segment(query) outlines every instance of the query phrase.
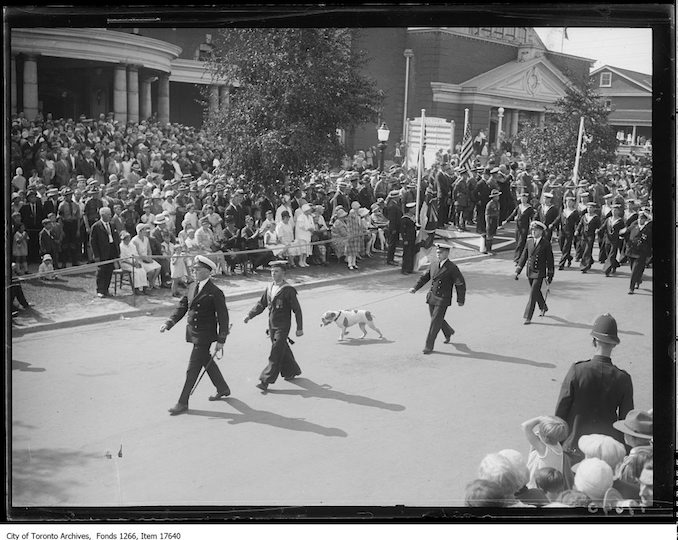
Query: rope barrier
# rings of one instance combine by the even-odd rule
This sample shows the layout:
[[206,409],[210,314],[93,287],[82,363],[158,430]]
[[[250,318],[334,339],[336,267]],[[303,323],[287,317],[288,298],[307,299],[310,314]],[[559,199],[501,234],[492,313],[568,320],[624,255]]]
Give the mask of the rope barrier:
[[30,281],[47,277],[82,273],[96,269],[100,266],[108,264],[119,263],[123,261],[128,262],[131,258],[133,266],[133,259],[150,258],[155,260],[160,259],[184,258],[193,259],[196,255],[213,256],[224,256],[231,257],[245,254],[249,255],[262,253],[271,252],[275,249],[300,249],[305,247],[347,241],[354,238],[362,238],[370,234],[369,231],[353,235],[331,239],[312,242],[296,243],[285,245],[281,244],[277,245],[273,248],[260,248],[248,250],[241,250],[210,252],[201,251],[190,253],[181,253],[170,255],[161,255],[122,257],[92,263],[88,263],[61,269],[56,269],[49,272],[28,274],[21,276],[14,276],[11,281],[16,282]]

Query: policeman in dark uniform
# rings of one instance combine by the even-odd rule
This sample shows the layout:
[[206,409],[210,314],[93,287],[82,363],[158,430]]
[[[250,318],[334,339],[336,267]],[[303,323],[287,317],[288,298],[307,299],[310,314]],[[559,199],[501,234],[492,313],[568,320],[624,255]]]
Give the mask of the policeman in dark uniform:
[[547,225],[535,219],[531,225],[533,238],[528,238],[525,248],[516,268],[515,280],[517,279],[523,268],[527,264],[526,274],[531,286],[530,296],[524,312],[524,324],[530,324],[536,305],[541,309],[541,317],[549,310],[541,293],[541,287],[544,277],[550,285],[554,275],[554,258],[550,242],[543,237]]
[[269,310],[269,325],[268,332],[272,345],[267,366],[260,375],[260,382],[256,386],[264,391],[277,380],[279,373],[286,380],[290,380],[301,374],[301,370],[294,357],[288,343],[288,338],[291,327],[291,315],[294,311],[297,329],[295,336],[299,337],[303,335],[302,311],[297,298],[297,290],[285,281],[285,269],[286,261],[271,261],[269,265],[273,281],[264,292],[260,299],[244,319],[245,323],[262,312],[267,306]]
[[619,344],[616,320],[608,313],[597,317],[591,332],[596,353],[592,359],[574,363],[570,368],[562,384],[556,408],[555,415],[567,422],[569,427],[569,434],[562,447],[575,462],[583,458],[578,449],[578,442],[581,435],[594,434],[608,435],[623,443],[623,434],[613,428],[614,422],[625,419],[628,412],[633,409],[633,387],[631,377],[628,373],[612,364],[611,353],[615,346]]
[[218,391],[208,399],[213,401],[230,395],[230,390],[218,367],[210,355],[210,345],[216,341],[215,355],[222,350],[229,331],[229,317],[223,292],[210,279],[210,274],[216,270],[216,264],[205,256],[199,255],[194,258],[195,281],[190,285],[185,296],[181,300],[174,314],[161,326],[160,331],[169,330],[187,314],[186,342],[193,343],[193,350],[190,357],[184,386],[176,405],[168,410],[172,416],[188,411],[189,396],[203,366]]
[[452,302],[452,287],[456,289],[458,306],[463,306],[465,302],[466,287],[465,280],[457,265],[448,259],[450,246],[442,243],[436,243],[437,261],[432,261],[428,271],[421,276],[415,285],[409,292],[413,294],[431,280],[431,287],[425,301],[429,306],[431,321],[423,353],[432,354],[436,337],[442,328],[445,338],[445,343],[449,343],[451,336],[456,332],[445,320],[445,312]]

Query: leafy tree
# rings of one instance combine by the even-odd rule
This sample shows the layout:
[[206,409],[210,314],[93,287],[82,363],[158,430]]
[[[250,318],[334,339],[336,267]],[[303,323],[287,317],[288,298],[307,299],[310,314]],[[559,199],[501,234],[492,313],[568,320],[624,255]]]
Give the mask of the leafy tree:
[[232,89],[230,104],[206,118],[205,127],[212,136],[222,140],[226,148],[223,164],[231,174],[244,175],[247,181],[260,185],[267,192],[276,192],[286,180],[327,162],[337,160],[345,153],[337,134],[337,128],[349,130],[362,123],[375,121],[384,96],[373,81],[360,73],[365,53],[351,49],[351,29],[291,28],[246,28],[222,30],[215,41],[208,67],[213,76],[238,83]]
[[568,88],[564,97],[555,102],[553,110],[547,111],[546,120],[543,127],[528,123],[524,123],[515,140],[533,164],[542,164],[546,171],[565,174],[569,177],[573,174],[580,120],[584,116],[584,130],[586,137],[580,159],[578,177],[583,178],[592,178],[600,166],[614,161],[617,144],[615,131],[607,122],[609,113],[600,97],[595,91],[590,80],[586,80],[585,86]]

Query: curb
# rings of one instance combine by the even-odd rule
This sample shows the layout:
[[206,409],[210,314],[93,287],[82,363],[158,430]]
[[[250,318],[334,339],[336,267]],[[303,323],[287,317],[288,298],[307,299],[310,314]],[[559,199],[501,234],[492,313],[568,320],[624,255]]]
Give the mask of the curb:
[[[11,330],[11,336],[20,337],[29,334],[46,331],[69,328],[118,320],[125,318],[154,315],[163,311],[170,311],[175,307],[172,305],[158,305],[145,308],[132,308],[128,310],[81,318],[76,318],[23,328],[14,326]],[[397,272],[397,267],[388,267],[390,268],[377,269],[356,273],[350,273],[334,277],[314,280],[293,284],[296,289],[309,289],[352,280],[357,276],[378,275]],[[254,291],[240,292],[225,296],[227,301],[236,301],[261,296],[261,289]],[[456,263],[462,263],[488,257],[488,254],[478,254],[451,260]]]

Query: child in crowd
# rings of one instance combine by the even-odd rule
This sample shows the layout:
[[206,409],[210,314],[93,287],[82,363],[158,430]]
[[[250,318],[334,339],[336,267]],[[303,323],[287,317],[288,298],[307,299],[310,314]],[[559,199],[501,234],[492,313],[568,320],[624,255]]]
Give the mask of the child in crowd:
[[57,276],[53,274],[49,275],[44,275],[50,273],[54,271],[52,256],[48,252],[42,256],[42,262],[38,269],[38,273],[43,281],[50,280],[56,280]]
[[539,416],[523,422],[521,426],[527,439],[531,446],[527,461],[527,465],[530,472],[530,478],[527,485],[529,489],[536,487],[534,476],[537,470],[544,467],[554,468],[562,474],[564,465],[561,442],[567,438],[569,431],[567,424],[564,420],[554,416]]
[[534,481],[537,488],[544,492],[550,503],[558,501],[564,489],[564,478],[561,472],[551,467],[543,467],[535,471],[534,476]]
[[15,259],[17,266],[17,274],[28,274],[28,266],[27,262],[28,248],[28,234],[25,229],[25,224],[20,223],[18,229],[15,233],[13,238],[12,253]]

